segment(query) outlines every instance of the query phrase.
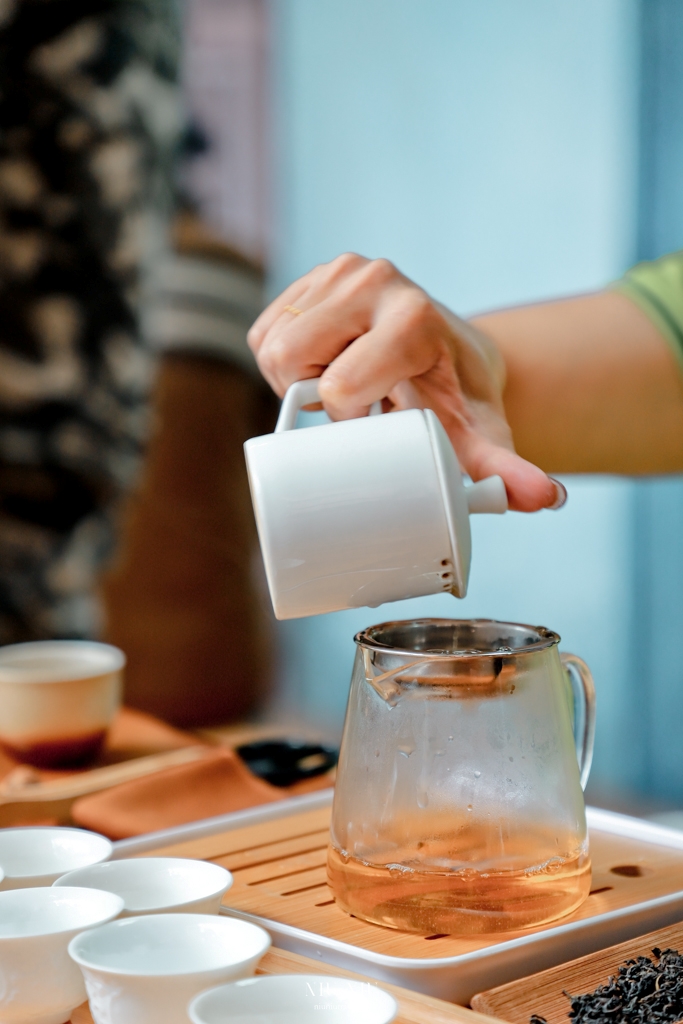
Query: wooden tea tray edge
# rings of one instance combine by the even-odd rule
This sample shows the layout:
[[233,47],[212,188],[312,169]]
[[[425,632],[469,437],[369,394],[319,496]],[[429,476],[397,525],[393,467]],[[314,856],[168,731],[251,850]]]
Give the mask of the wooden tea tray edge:
[[548,1018],[549,1024],[568,1023],[569,1000],[562,994],[565,990],[577,995],[591,991],[608,980],[626,960],[642,955],[650,956],[654,946],[663,949],[674,947],[680,949],[683,945],[683,922],[626,941],[554,967],[477,994],[471,1000],[476,1010],[516,1024],[527,1024],[531,1013],[538,1013]]
[[[574,921],[456,956],[436,958],[412,959],[378,953],[348,943],[240,910],[228,908],[225,912],[261,925],[269,931],[276,946],[329,964],[334,967],[368,974],[382,982],[395,984],[464,1004],[476,993],[543,969],[551,967],[683,919],[683,894],[682,890],[578,921]],[[253,825],[274,822],[286,817],[328,807],[334,792],[328,790],[148,835],[115,843],[115,857],[143,854],[160,848],[217,835]],[[610,834],[683,851],[683,834],[668,828],[600,809],[587,808],[589,827]],[[683,884],[683,858],[680,876]]]
[[[646,912],[634,916],[628,908],[585,922],[577,922],[538,934],[526,936],[459,956],[429,959],[410,959],[389,956],[231,908],[221,908],[221,913],[254,923],[268,930],[276,947],[326,963],[333,969],[363,971],[381,983],[399,985],[466,1006],[474,995],[493,982],[500,985],[527,975],[534,967],[543,970],[600,950],[613,943],[615,935],[621,940],[636,937],[658,925],[676,923],[683,919],[683,892],[649,902]],[[610,932],[604,938],[598,924],[611,924],[615,919],[623,919],[624,927]],[[666,903],[671,905],[670,913],[666,913]]]

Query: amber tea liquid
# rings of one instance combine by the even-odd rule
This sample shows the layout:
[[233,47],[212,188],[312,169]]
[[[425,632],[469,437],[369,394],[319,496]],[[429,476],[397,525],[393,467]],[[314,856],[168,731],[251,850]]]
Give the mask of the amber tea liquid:
[[[340,908],[372,923],[421,934],[471,935],[522,929],[545,924],[574,911],[587,897],[591,882],[591,867],[587,848],[561,853],[561,839],[552,833],[523,829],[514,835],[502,836],[500,826],[473,823],[433,838],[392,847],[390,863],[368,863],[345,855],[331,845],[328,852],[328,880]],[[410,834],[404,822],[402,832]]]

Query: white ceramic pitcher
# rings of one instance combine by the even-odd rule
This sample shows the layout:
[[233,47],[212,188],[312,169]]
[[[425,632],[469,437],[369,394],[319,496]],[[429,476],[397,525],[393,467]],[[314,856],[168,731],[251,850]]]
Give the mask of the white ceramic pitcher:
[[319,401],[317,378],[294,383],[287,391],[274,433],[247,440],[245,450],[253,504],[272,602],[277,619],[288,619],[448,591],[462,598],[467,592],[471,553],[470,512],[504,513],[508,508],[504,482],[496,475],[465,488],[458,461],[446,432],[432,410],[413,409],[382,415],[379,402],[368,417],[294,429],[301,407]]

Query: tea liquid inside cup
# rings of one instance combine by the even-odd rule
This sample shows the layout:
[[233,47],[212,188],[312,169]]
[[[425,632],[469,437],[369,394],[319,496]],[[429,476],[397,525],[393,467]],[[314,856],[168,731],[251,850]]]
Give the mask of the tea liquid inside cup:
[[15,759],[40,767],[76,767],[92,759],[101,747],[106,731],[121,701],[121,675],[126,656],[118,649],[110,645],[85,641],[39,641],[0,647],[0,745]]

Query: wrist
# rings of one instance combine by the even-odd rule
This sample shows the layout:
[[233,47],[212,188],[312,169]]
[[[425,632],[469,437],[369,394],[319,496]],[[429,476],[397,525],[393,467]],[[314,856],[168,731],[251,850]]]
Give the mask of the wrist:
[[455,334],[472,347],[478,350],[487,362],[489,369],[500,393],[502,395],[505,388],[507,373],[506,364],[503,355],[493,339],[472,321],[464,320],[441,303],[435,301],[435,304]]

